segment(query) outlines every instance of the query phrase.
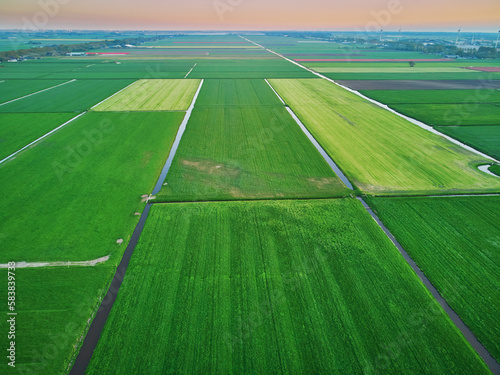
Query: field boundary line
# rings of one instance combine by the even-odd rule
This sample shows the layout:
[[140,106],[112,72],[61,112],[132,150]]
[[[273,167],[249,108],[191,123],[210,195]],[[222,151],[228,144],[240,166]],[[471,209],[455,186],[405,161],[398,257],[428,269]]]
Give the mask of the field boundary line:
[[283,99],[270,83],[266,78],[265,81],[273,91],[282,103],[283,105],[287,106],[284,100]]
[[359,92],[348,87],[342,85],[332,79],[304,66],[276,52],[262,46],[248,39],[238,35],[239,37],[248,41],[264,49],[269,52],[274,54],[304,69],[321,78],[333,83],[338,86],[384,109],[418,126],[423,129],[440,136],[455,144],[460,146],[465,149],[478,155],[500,164],[500,161],[492,157],[445,134],[438,131],[434,128],[420,121],[400,113],[394,110],[387,105],[384,104],[365,96]]
[[444,310],[454,324],[460,331],[471,346],[479,355],[484,361],[493,374],[500,374],[500,366],[483,345],[479,341],[475,335],[467,326],[460,317],[451,307],[421,270],[416,263],[410,256],[389,230],[383,223],[373,210],[361,197],[355,198],[360,201],[365,209],[371,216],[399,251],[407,263],[413,270],[426,288]]
[[[75,79],[70,80],[70,81],[59,84],[55,86],[51,87],[38,91],[34,93],[29,94],[16,99],[11,100],[0,104],[0,106],[1,106],[17,101],[34,95],[42,92],[56,88],[60,86],[68,84],[76,81],[76,79]],[[3,81],[1,82],[6,82],[4,81]]]
[[0,165],[1,164],[10,159],[22,151],[28,148],[38,142],[42,140],[50,135],[60,129],[77,119],[87,113],[87,111],[84,112],[74,117],[63,124],[54,129],[35,140],[27,145],[8,156],[0,161]]
[[[63,262],[65,261],[47,262],[15,262],[15,268],[36,268],[43,267],[80,266],[94,266],[106,262],[110,257],[109,255],[89,261],[71,261]],[[0,269],[10,268],[8,264],[0,264]]]
[[185,80],[188,76],[193,70],[197,65],[197,63],[194,64],[194,65],[185,76],[184,78]]
[[89,109],[91,110],[98,106],[99,105],[103,103],[109,99],[123,91],[131,86],[135,83],[139,81],[137,80],[120,90],[103,100],[92,107]]
[[181,140],[186,128],[188,122],[190,118],[195,105],[197,99],[203,85],[205,79],[202,79],[196,92],[179,128],[175,139],[170,150],[168,157],[163,168],[161,172],[158,180],[151,194],[153,196],[158,193],[161,189],[165,180],[174,158]]
[[306,136],[309,140],[315,147],[337,176],[344,184],[349,190],[354,190],[353,185],[326,151],[320,144],[289,106],[285,102],[267,79],[265,79],[266,82],[277,96],[283,104],[290,115],[301,129]]

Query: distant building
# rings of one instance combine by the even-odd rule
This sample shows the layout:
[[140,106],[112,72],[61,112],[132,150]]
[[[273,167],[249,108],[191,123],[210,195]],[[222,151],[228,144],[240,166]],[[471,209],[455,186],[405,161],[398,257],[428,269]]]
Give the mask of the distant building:
[[9,59],[8,62],[18,62],[18,60],[16,59]]
[[86,56],[86,53],[84,52],[70,52],[72,53],[68,53],[65,55],[70,56]]

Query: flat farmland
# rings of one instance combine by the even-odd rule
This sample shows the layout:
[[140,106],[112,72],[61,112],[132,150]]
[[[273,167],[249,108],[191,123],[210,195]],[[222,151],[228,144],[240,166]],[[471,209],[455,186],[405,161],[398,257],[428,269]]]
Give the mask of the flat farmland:
[[[346,195],[348,191],[292,118],[264,80],[207,80],[202,89],[166,179],[167,186],[163,187],[156,199],[163,201],[224,200],[305,197],[332,197]],[[266,105],[259,104],[265,99]]]
[[[114,271],[113,267],[101,266],[92,267],[16,268],[16,291],[18,296],[23,296],[16,300],[16,337],[16,372],[23,374],[29,374],[50,375],[67,373],[71,361],[78,352],[79,344],[86,332],[88,320],[97,309]],[[0,290],[0,298],[7,302],[7,289]],[[7,269],[0,269],[0,276],[7,281]],[[2,340],[2,344],[7,345],[7,336]],[[2,323],[2,329],[8,329],[6,323]],[[3,369],[4,374],[9,372]]]
[[361,90],[360,93],[384,104],[466,104],[470,106],[476,103],[500,103],[500,91],[492,88],[485,87],[472,90]]
[[68,81],[62,80],[8,80],[0,83],[0,104],[46,89],[63,83]]
[[0,160],[6,157],[59,126],[76,116],[74,113],[5,113],[0,115]]
[[453,198],[381,198],[370,199],[382,220],[446,300],[494,357],[500,361],[500,324],[497,313],[500,309],[500,274],[499,270],[500,256],[500,197],[455,197]]
[[[88,374],[144,373],[153,374],[176,373],[230,374],[322,373],[326,374],[369,373],[402,374],[431,373],[486,374],[488,370],[421,283],[393,245],[356,199],[325,201],[250,202],[154,205],[127,272],[121,289],[87,370]],[[154,322],[155,330],[144,330],[145,322]]]
[[290,116],[283,106],[267,107],[225,107],[195,108],[192,114],[165,182],[169,184],[163,187],[156,198],[161,201],[194,201],[307,197],[333,197],[347,195],[348,191]]
[[0,113],[17,112],[31,113],[44,112],[50,112],[54,113],[61,112],[83,112],[133,82],[130,80],[90,80],[88,81],[75,81],[59,87],[7,104],[0,106]]
[[[2,240],[1,264],[11,261],[79,261],[92,260],[111,254],[111,262],[117,262],[138,220],[134,213],[142,211],[144,205],[140,197],[151,192],[163,166],[183,117],[184,113],[91,113],[85,115],[16,157],[0,166],[0,193],[3,197],[0,203],[0,233],[7,234]],[[124,245],[116,244],[118,239],[124,239]]]
[[456,126],[436,127],[437,130],[452,137],[493,157],[498,160],[500,160],[500,125],[490,125],[488,126],[462,126],[454,127]]
[[477,170],[476,166],[487,161],[464,149],[352,94],[328,81],[327,80],[270,80],[271,83],[325,149],[356,186],[366,192],[381,194],[394,194],[403,192],[422,193],[434,192],[499,191],[500,181]]
[[201,80],[195,80],[140,80],[135,82],[124,90],[108,99],[93,109],[96,111],[161,111],[174,110],[183,111],[188,109],[199,86]]
[[449,126],[472,125],[498,125],[500,120],[500,103],[479,103],[472,100],[469,102],[464,102],[456,104],[401,104],[389,105],[395,110],[410,117],[417,119],[429,125],[436,126]]

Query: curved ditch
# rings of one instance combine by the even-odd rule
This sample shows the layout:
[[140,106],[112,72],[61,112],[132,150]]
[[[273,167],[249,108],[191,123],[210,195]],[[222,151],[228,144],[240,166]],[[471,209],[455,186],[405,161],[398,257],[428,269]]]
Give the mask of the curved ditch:
[[489,168],[492,166],[488,164],[486,165],[482,165],[478,167],[479,170],[487,174],[495,177],[500,178],[500,176],[497,175],[489,170]]

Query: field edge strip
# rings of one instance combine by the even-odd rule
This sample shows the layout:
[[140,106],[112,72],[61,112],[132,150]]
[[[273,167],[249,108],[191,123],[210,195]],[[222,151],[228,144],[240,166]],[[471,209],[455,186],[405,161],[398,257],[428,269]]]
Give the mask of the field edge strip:
[[69,120],[63,124],[54,129],[35,140],[27,145],[8,156],[0,161],[0,165],[1,164],[10,159],[19,153],[40,141],[47,137],[53,133],[67,125],[87,113],[87,111],[86,111],[82,113]]
[[320,78],[328,81],[376,105],[381,108],[386,110],[404,119],[417,126],[434,134],[438,135],[459,146],[482,157],[486,158],[500,164],[500,161],[468,145],[463,143],[456,139],[438,131],[434,128],[420,121],[398,112],[386,105],[368,97],[355,90],[338,83],[334,80],[325,76],[278,53],[252,41],[240,35],[237,35],[242,39],[246,40],[275,55],[306,70]]
[[[15,262],[15,268],[31,268],[52,267],[56,267],[79,266],[94,266],[105,262],[110,259],[110,255],[108,255],[103,257],[88,261],[71,261],[63,262],[65,261],[51,262]],[[10,267],[8,263],[4,264],[0,264],[0,269],[4,269]]]
[[360,197],[356,197],[361,203],[365,209],[375,221],[399,251],[407,263],[413,270],[426,288],[444,310],[454,324],[459,330],[471,346],[483,360],[493,374],[500,374],[500,366],[499,364],[477,338],[475,335],[462,320],[459,315],[455,312],[447,302],[421,270],[416,263],[410,256],[373,210],[364,199]]

